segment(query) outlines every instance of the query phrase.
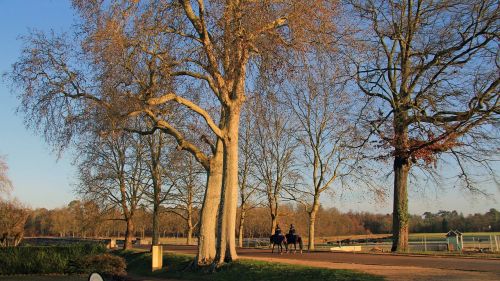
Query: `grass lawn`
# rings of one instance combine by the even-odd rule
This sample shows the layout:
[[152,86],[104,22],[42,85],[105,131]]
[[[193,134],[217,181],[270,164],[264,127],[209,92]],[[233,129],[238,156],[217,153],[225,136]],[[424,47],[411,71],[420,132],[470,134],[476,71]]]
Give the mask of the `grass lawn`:
[[[429,238],[439,238],[444,239],[446,233],[410,233],[409,236],[410,240],[413,239],[420,239],[424,237]],[[488,237],[491,235],[495,236],[496,235],[500,235],[500,232],[465,232],[463,233],[464,237],[472,237],[470,236],[479,237]]]
[[335,270],[293,265],[279,264],[274,264],[266,262],[249,260],[240,260],[232,264],[221,267],[217,272],[213,273],[183,270],[189,265],[193,258],[193,256],[168,253],[164,253],[164,265],[168,268],[153,273],[150,271],[151,265],[151,254],[142,252],[122,252],[118,254],[122,256],[127,260],[127,272],[136,276],[141,276],[145,277],[149,276],[178,279],[195,280],[216,280],[220,281],[231,280],[246,281],[269,280],[292,280],[297,281],[308,280],[353,280],[366,281],[385,280],[381,277],[354,271],[346,270]]

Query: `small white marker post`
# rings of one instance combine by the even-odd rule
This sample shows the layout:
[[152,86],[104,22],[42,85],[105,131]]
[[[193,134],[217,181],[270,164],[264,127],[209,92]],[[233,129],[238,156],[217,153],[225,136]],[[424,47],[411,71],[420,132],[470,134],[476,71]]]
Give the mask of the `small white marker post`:
[[104,280],[100,274],[98,273],[91,273],[88,279],[88,281],[104,281]]
[[426,237],[425,234],[423,240],[424,238],[424,252],[427,252],[427,246]]
[[495,235],[495,241],[496,251],[499,251],[498,240],[497,239],[497,235]]
[[162,268],[162,263],[163,259],[162,255],[163,253],[162,246],[160,245],[153,245],[152,248],[152,271],[161,270]]
[[111,237],[110,242],[108,245],[109,248],[112,249],[116,248],[116,238],[112,238]]

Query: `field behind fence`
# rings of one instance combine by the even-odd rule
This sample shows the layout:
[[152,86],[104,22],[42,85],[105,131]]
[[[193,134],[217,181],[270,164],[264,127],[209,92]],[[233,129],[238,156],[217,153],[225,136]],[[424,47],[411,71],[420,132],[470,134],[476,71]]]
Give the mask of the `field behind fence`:
[[[337,246],[361,246],[363,251],[377,251],[386,252],[390,251],[391,243],[390,234],[369,234],[367,235],[351,235],[316,237],[316,248],[319,250],[328,250],[332,247]],[[500,232],[472,232],[463,234],[464,247],[463,251],[476,252],[500,252]],[[410,252],[448,252],[448,247],[446,233],[414,233],[409,236]],[[91,240],[94,239],[67,238],[43,237],[45,238],[26,238],[24,243],[34,244],[45,243],[54,244],[66,244],[72,241]],[[259,238],[244,238],[243,243],[243,247],[252,248],[265,248],[270,246],[269,238],[265,237]],[[160,237],[160,244],[186,245],[186,237]],[[137,245],[151,245],[151,237],[138,237],[135,243]],[[116,239],[117,245],[121,247],[124,237],[99,237],[98,240],[105,240]],[[304,246],[307,250],[307,237],[302,236]],[[192,245],[197,245],[197,238],[192,238]]]
[[[320,237],[316,237],[316,249],[321,250],[328,250],[334,246],[361,246],[362,251],[371,251],[373,250],[385,252],[389,252],[391,247],[392,242],[390,238],[391,234],[370,234],[366,235],[349,235]],[[476,252],[500,252],[500,232],[472,232],[463,234],[464,247],[463,251]],[[446,237],[446,233],[413,233],[409,238],[410,252],[448,252],[448,245]],[[243,242],[243,247],[269,247],[269,238],[245,238]],[[307,238],[303,237],[305,247],[307,247]]]

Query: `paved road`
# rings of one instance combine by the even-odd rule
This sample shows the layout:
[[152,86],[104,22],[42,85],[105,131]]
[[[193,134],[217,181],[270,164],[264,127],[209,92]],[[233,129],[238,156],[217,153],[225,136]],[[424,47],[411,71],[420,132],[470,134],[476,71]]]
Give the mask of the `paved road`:
[[[413,266],[431,268],[448,269],[452,269],[470,271],[478,271],[500,273],[500,259],[493,260],[485,259],[462,258],[444,257],[420,256],[408,256],[385,254],[346,253],[319,252],[298,254],[287,254],[279,255],[275,253],[273,255],[270,250],[254,249],[249,249],[243,248],[238,250],[238,254],[242,256],[262,257],[314,261],[322,261],[338,263],[351,263],[371,265],[402,266]],[[196,246],[174,245],[167,245],[165,250],[196,254]]]
[[[359,264],[359,270],[370,272],[382,272],[386,271],[399,270],[400,274],[406,274],[407,277],[413,274],[407,270],[415,270],[415,274],[426,273],[422,278],[415,278],[410,280],[500,280],[500,259],[483,259],[467,258],[445,257],[421,256],[409,256],[386,254],[342,253],[322,252],[318,252],[298,254],[287,254],[279,255],[275,253],[271,254],[270,250],[254,249],[244,249],[238,249],[238,254],[244,258],[256,258],[281,262],[287,262],[299,264],[307,264],[337,268],[352,268],[357,269]],[[171,251],[194,254],[196,251],[196,246],[172,245],[168,245],[164,249]],[[397,279],[397,275],[391,276],[388,274],[389,279]],[[441,278],[428,278],[435,275],[442,275]],[[450,278],[454,275],[461,278]],[[405,278],[399,280],[408,280]]]

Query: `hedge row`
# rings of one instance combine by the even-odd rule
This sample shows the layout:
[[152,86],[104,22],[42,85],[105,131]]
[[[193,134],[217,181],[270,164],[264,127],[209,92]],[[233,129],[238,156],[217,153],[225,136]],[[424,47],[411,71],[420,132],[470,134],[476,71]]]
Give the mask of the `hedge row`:
[[39,274],[62,273],[80,273],[77,271],[82,271],[79,266],[82,262],[82,258],[89,256],[101,254],[106,251],[105,245],[96,243],[83,243],[64,246],[37,246],[0,248],[0,274],[4,275],[9,274]]

